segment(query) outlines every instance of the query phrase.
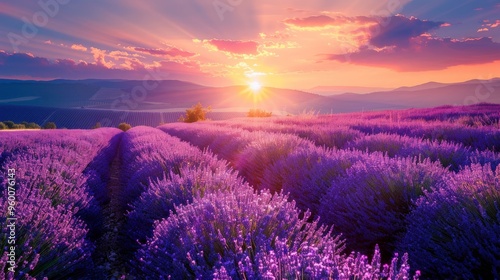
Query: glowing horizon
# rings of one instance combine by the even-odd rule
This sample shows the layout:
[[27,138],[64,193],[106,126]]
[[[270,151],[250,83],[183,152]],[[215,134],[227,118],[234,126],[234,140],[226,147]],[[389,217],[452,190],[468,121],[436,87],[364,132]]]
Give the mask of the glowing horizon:
[[95,3],[55,0],[47,0],[33,3],[0,3],[0,78],[37,79],[41,80],[102,78],[107,79],[142,79],[151,73],[161,79],[174,79],[212,86],[243,85],[255,79],[269,87],[282,87],[296,89],[309,89],[319,86],[352,86],[393,88],[421,84],[431,81],[449,83],[475,79],[488,79],[500,76],[500,5],[491,1],[441,0],[426,6],[410,0],[377,2],[357,0],[353,2],[335,1],[328,3],[317,0],[307,2],[288,0],[276,4],[247,1],[167,1],[153,0],[146,3],[139,3],[128,0],[118,3],[108,0]]

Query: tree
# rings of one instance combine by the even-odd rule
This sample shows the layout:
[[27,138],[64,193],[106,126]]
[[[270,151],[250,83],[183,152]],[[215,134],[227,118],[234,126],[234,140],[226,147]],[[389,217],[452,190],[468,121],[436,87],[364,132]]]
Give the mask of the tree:
[[10,129],[14,128],[15,123],[12,121],[4,121],[3,123]]
[[5,123],[1,122],[0,123],[0,130],[4,130],[9,128],[8,127]]
[[98,122],[91,128],[94,129],[101,128],[102,127],[100,122]]
[[119,124],[118,127],[120,129],[123,131],[126,131],[132,128],[132,126],[130,124],[123,122]]
[[49,122],[45,124],[43,128],[46,129],[55,129],[57,128],[55,123],[53,122]]
[[31,129],[40,129],[41,127],[37,124],[33,122],[29,122],[31,123],[27,123],[25,124],[26,128]]
[[250,109],[250,110],[247,114],[248,117],[270,117],[272,116],[272,112],[267,112],[263,110],[259,109]]
[[188,123],[191,123],[199,121],[206,120],[206,114],[211,111],[211,107],[209,105],[206,109],[200,104],[202,103],[199,103],[186,110],[186,115],[179,118],[179,122],[180,121]]

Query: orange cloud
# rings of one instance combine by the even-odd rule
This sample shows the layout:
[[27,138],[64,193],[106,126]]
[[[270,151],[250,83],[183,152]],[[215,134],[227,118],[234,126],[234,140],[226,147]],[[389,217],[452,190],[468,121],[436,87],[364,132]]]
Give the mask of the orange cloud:
[[106,67],[107,68],[111,68],[115,65],[113,62],[109,61],[109,62],[105,60],[105,59],[107,55],[107,51],[92,47],[91,48],[91,53],[92,53],[94,58],[97,65]]
[[258,56],[265,55],[269,55],[271,54],[263,50],[259,50],[260,44],[255,41],[231,40],[214,39],[208,40],[204,40],[194,39],[193,42],[197,43],[201,43],[208,49],[212,51],[217,51],[221,52],[225,54],[229,57],[234,58],[254,59]]
[[87,52],[88,49],[82,45],[80,44],[73,44],[71,47],[71,49],[84,52]]
[[258,48],[259,44],[254,41],[240,41],[226,40],[212,39],[205,42],[216,48],[217,50],[234,54],[245,55],[243,54],[254,55],[258,55]]

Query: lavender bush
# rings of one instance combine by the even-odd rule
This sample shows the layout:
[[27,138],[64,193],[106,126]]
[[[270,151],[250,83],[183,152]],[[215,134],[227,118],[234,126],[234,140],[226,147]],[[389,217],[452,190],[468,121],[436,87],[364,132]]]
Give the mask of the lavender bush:
[[[44,198],[35,190],[30,191],[20,190],[17,195],[16,214],[17,219],[16,224],[16,266],[14,278],[19,279],[30,276],[39,279],[46,277],[51,278],[75,278],[85,276],[87,271],[91,271],[93,267],[91,256],[94,246],[86,240],[87,230],[83,222],[75,217],[75,212],[67,209],[62,205],[53,207],[49,199]],[[7,197],[0,197],[1,206],[0,211],[0,225],[3,229],[7,229],[7,206]],[[9,247],[6,234],[1,234],[0,239],[0,256],[5,257]],[[6,269],[7,263],[1,262],[0,267],[0,273],[7,273]]]
[[214,171],[206,167],[191,168],[187,167],[182,167],[178,175],[172,172],[167,177],[166,173],[163,178],[152,180],[148,185],[147,189],[140,197],[132,203],[130,212],[128,213],[125,228],[128,243],[132,245],[129,251],[133,251],[138,245],[137,240],[141,243],[145,243],[146,238],[150,237],[153,230],[152,226],[154,221],[163,219],[168,217],[172,211],[175,213],[175,206],[183,205],[191,203],[196,198],[200,198],[210,193],[218,192],[233,191],[237,192],[250,188],[233,170],[220,170]]
[[376,244],[384,244],[382,251],[390,254],[406,229],[405,216],[411,211],[414,201],[420,197],[427,190],[431,190],[441,183],[446,172],[443,168],[436,164],[425,161],[421,163],[408,159],[393,159],[373,154],[368,160],[355,163],[351,168],[347,170],[346,175],[337,178],[332,181],[331,187],[321,201],[319,212],[322,221],[328,224],[334,224],[336,230],[343,233],[347,240],[347,244],[350,249],[367,253]]
[[489,166],[473,165],[456,174],[450,174],[443,185],[434,192],[430,192],[418,200],[416,209],[408,215],[408,230],[400,246],[400,250],[408,250],[412,266],[421,270],[424,277],[431,279],[500,279],[500,166],[493,172]]
[[[320,256],[332,259],[333,265],[334,256],[338,256],[343,247],[339,237],[333,237],[325,227],[318,227],[317,222],[311,223],[306,222],[307,218],[299,219],[299,214],[293,203],[289,203],[286,196],[277,195],[273,196],[264,190],[259,196],[249,188],[235,192],[208,194],[203,199],[195,199],[194,203],[176,208],[177,214],[156,224],[153,236],[138,252],[136,257],[138,277],[145,279],[166,279],[169,274],[173,279],[184,278],[212,278],[214,274],[223,267],[230,277],[244,278],[259,270],[258,256],[262,253],[277,250],[292,255],[300,253],[303,248],[313,248],[312,252]],[[326,265],[321,268],[323,275],[329,275],[335,267]]]
[[304,211],[308,209],[314,214],[317,213],[321,198],[325,195],[331,185],[331,180],[341,175],[356,162],[365,159],[368,155],[358,151],[340,150],[330,150],[318,147],[298,149],[272,164],[265,170],[262,182],[262,188],[271,190],[272,192],[283,191],[296,201],[298,207]]
[[276,134],[271,136],[273,137],[264,138],[251,142],[238,156],[235,165],[236,169],[238,169],[241,175],[245,177],[253,187],[259,188],[261,184],[264,174],[266,168],[295,150],[300,149],[311,149],[315,147],[311,142],[292,135],[282,134]]

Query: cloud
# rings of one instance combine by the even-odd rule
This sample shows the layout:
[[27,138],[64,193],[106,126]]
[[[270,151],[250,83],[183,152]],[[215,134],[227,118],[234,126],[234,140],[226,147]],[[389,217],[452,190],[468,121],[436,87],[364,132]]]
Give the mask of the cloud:
[[432,30],[438,28],[446,22],[436,22],[423,20],[413,17],[408,18],[400,15],[390,17],[384,18],[380,18],[381,20],[378,25],[370,28],[371,37],[370,42],[373,45],[380,48],[390,46],[407,46],[412,38],[419,36]]
[[486,19],[482,21],[481,28],[480,26],[477,30],[478,33],[483,32],[487,32],[491,30],[499,27],[500,25],[500,20],[491,21],[487,19]]
[[97,65],[103,66],[107,68],[112,68],[115,64],[111,61],[106,61],[106,56],[108,56],[107,52],[106,50],[102,50],[97,48],[91,47],[91,53],[92,53],[94,58]]
[[495,22],[491,22],[490,20],[483,20],[483,24],[480,26],[483,27],[479,29],[478,32],[482,32],[480,30],[484,31],[488,31],[490,29],[496,28],[500,26],[500,20],[496,20]]
[[84,52],[87,52],[88,49],[82,45],[80,44],[73,44],[71,47],[71,49]]
[[[186,80],[195,79],[200,82],[209,81],[213,77],[201,71],[196,63],[181,63],[170,61],[159,61],[152,65],[148,66],[135,59],[127,60],[125,64],[129,66],[121,65],[112,68],[103,63],[90,63],[83,61],[76,62],[70,59],[63,59],[51,60],[41,57],[36,57],[30,54],[24,53],[18,53],[10,54],[0,50],[0,77],[8,77],[12,78],[23,77],[47,79],[59,78],[72,79],[85,79],[90,78],[113,79],[142,79],[152,72],[162,79],[177,79]],[[94,52],[101,56],[103,51],[93,48]]]
[[384,48],[380,50],[365,48],[353,53],[327,55],[325,59],[355,64],[387,68],[403,72],[416,71],[439,70],[454,66],[461,65],[482,64],[500,60],[500,44],[487,37],[463,40],[434,38],[427,36],[420,36],[410,40],[409,45],[405,47],[397,46]]
[[231,56],[255,56],[259,54],[258,47],[259,47],[259,43],[255,41],[228,40],[227,40],[213,39],[209,40],[205,40],[201,41],[196,39],[195,42],[201,42],[210,49],[223,52]]
[[142,48],[138,47],[133,48],[133,50],[155,56],[159,56],[182,57],[192,57],[196,55],[196,54],[191,52],[185,51],[175,47],[170,46],[166,46],[168,47],[163,49],[159,48],[155,49]]
[[494,28],[496,28],[500,26],[500,20],[496,20],[494,24],[493,22],[489,27]]

